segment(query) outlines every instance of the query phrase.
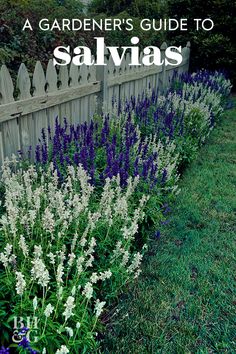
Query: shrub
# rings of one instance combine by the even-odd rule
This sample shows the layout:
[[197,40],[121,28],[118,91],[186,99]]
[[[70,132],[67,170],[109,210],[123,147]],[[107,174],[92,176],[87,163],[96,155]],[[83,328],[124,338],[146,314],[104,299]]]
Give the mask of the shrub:
[[[4,1],[0,0],[0,10],[1,14],[0,25],[0,30],[1,34],[0,39],[0,64],[6,64],[13,74],[16,74],[16,70],[23,61],[31,72],[34,70],[35,63],[38,59],[45,66],[50,58],[53,56],[53,51],[57,46],[70,44],[73,48],[80,44],[93,48],[95,47],[94,37],[98,36],[98,31],[92,32],[80,31],[80,37],[77,32],[53,30],[54,31],[43,31],[39,29],[39,21],[46,17],[52,25],[55,18],[60,22],[64,17],[70,19],[77,18],[83,19],[85,16],[83,12],[83,4],[78,0],[65,0],[67,1],[51,0],[45,1],[43,5],[41,0],[21,1],[6,0]],[[29,19],[34,31],[27,30],[21,31],[27,18]]]
[[[191,70],[195,70],[203,68],[210,70],[220,70],[225,69],[235,85],[236,80],[235,61],[236,54],[235,35],[235,17],[232,16],[235,10],[235,4],[227,0],[208,0],[200,1],[178,0],[169,0],[168,5],[168,16],[171,18],[187,18],[189,30],[185,33],[180,31],[170,32],[168,35],[168,40],[172,43],[181,43],[187,41],[191,41]],[[198,32],[196,29],[195,18],[203,19],[208,17],[214,21],[214,27],[210,32],[200,29]]]
[[224,108],[232,86],[229,80],[226,80],[223,74],[218,72],[213,73],[206,71],[201,71],[193,74],[184,74],[179,77],[173,77],[173,81],[169,90],[165,96],[159,96],[153,92],[151,96],[128,102],[127,101],[125,110],[131,112],[135,112],[135,119],[136,123],[139,127],[142,136],[146,136],[150,134],[155,134],[165,145],[165,141],[175,141],[176,146],[175,153],[179,153],[178,162],[179,165],[184,165],[195,157],[197,149],[205,140],[220,116]]

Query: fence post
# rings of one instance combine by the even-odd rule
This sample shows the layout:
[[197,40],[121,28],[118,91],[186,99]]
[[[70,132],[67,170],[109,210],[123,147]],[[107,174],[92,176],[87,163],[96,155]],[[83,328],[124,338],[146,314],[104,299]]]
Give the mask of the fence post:
[[188,60],[186,66],[186,71],[188,72],[189,71],[190,61],[190,53],[191,49],[190,50],[191,46],[191,45],[190,41],[188,41],[186,46],[187,50]]
[[163,94],[165,92],[166,86],[166,74],[165,57],[165,51],[167,48],[167,43],[165,42],[164,41],[160,48],[161,52],[161,60],[163,61],[162,70],[160,77],[160,92]]
[[96,80],[101,82],[101,90],[97,97],[97,113],[99,114],[103,113],[107,113],[108,101],[107,103],[108,89],[108,50],[105,54],[105,56],[104,61],[106,65],[100,66],[96,66]]
[[[3,135],[1,129],[0,131],[0,169],[2,165],[4,160],[4,156],[3,145]],[[0,127],[1,128],[1,125]]]

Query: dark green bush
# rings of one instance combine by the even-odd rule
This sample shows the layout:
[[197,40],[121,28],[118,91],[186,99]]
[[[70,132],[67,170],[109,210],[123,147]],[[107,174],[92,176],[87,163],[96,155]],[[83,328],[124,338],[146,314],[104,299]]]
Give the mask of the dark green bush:
[[[94,37],[96,33],[82,31],[78,32],[69,31],[61,32],[57,30],[49,31],[43,31],[39,29],[38,24],[41,18],[48,18],[51,24],[55,17],[59,21],[64,18],[72,19],[73,18],[82,18],[85,16],[83,12],[83,6],[80,1],[74,0],[50,0],[42,2],[41,0],[24,1],[0,0],[0,11],[1,15],[0,24],[0,64],[7,64],[11,70],[16,71],[22,61],[24,62],[31,71],[34,67],[35,63],[38,59],[43,63],[47,63],[48,59],[52,57],[54,48],[60,45],[68,45],[75,46],[82,44],[93,47]],[[21,31],[27,18],[29,19],[34,31],[29,30]]]
[[[235,31],[236,26],[234,12],[235,14],[235,2],[227,0],[204,0],[199,1],[183,0],[169,0],[168,11],[169,18],[188,18],[189,27],[189,32],[180,32],[168,33],[169,41],[179,44],[187,40],[191,40],[191,69],[194,70],[204,68],[212,70],[224,69],[229,75],[235,86],[236,80],[236,64],[235,60],[236,56]],[[197,31],[196,30],[193,18],[211,18],[214,22],[214,28],[210,31],[201,30]]]

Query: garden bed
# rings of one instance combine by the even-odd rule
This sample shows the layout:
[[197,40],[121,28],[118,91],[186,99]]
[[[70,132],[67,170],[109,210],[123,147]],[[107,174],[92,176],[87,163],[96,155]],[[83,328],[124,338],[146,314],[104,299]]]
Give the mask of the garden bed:
[[[203,71],[191,75],[187,74],[175,78],[172,87],[164,97],[150,91],[141,97],[134,97],[128,102],[114,102],[113,112],[108,115],[94,117],[94,121],[74,126],[57,121],[55,129],[43,130],[41,141],[34,151],[36,162],[33,166],[22,154],[20,162],[16,157],[5,161],[2,172],[1,187],[3,191],[0,239],[1,239],[0,267],[1,289],[1,344],[12,352],[18,350],[28,353],[84,353],[94,351],[100,346],[95,334],[104,331],[100,316],[124,290],[128,283],[137,278],[141,271],[141,262],[151,237],[158,237],[160,225],[166,222],[169,206],[179,192],[178,183],[180,171],[194,159],[199,148],[205,141],[221,116],[229,95],[231,86],[222,74]],[[14,318],[17,324],[22,316],[25,327],[20,329],[14,328]],[[34,322],[34,327],[27,325],[27,318]],[[12,341],[13,329],[19,332]]]

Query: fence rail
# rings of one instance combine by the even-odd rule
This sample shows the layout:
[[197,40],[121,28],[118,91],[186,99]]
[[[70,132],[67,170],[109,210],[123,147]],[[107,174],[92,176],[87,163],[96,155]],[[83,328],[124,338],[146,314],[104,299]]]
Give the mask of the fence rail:
[[[89,121],[94,114],[110,110],[113,99],[120,100],[128,99],[132,96],[137,96],[150,87],[153,89],[163,91],[168,87],[169,81],[175,69],[180,73],[188,71],[190,55],[190,43],[182,49],[183,61],[178,67],[168,66],[154,66],[147,67],[142,65],[135,67],[129,66],[131,55],[127,54],[120,67],[115,67],[111,57],[107,59],[107,66],[76,66],[72,63],[70,67],[62,66],[58,69],[53,64],[52,60],[49,61],[45,73],[40,62],[36,63],[32,77],[23,63],[20,65],[15,86],[6,65],[2,66],[0,72],[0,166],[5,157],[20,150],[27,150],[31,145],[33,149],[38,142],[42,128],[46,128],[50,125],[53,130],[56,117],[62,120],[65,116],[70,123],[80,123],[84,121]],[[161,48],[163,58],[167,46],[164,42]]]

